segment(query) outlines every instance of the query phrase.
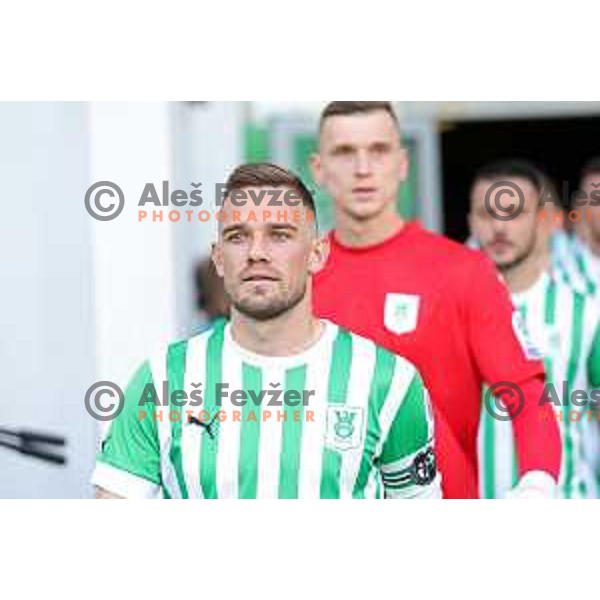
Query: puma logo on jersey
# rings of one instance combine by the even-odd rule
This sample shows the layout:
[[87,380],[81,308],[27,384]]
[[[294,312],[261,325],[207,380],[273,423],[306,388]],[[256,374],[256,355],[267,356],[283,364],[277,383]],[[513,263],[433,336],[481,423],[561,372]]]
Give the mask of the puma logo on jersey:
[[420,304],[421,296],[406,294],[392,293],[388,293],[385,298],[384,315],[384,325],[390,331],[397,334],[401,334],[408,333],[415,330],[418,322]]
[[215,438],[217,431],[219,423],[216,419],[217,419],[217,414],[215,414],[212,419],[208,422],[203,421],[196,418],[192,416],[189,417],[188,423],[199,426],[203,429],[203,433],[207,432],[211,440]]

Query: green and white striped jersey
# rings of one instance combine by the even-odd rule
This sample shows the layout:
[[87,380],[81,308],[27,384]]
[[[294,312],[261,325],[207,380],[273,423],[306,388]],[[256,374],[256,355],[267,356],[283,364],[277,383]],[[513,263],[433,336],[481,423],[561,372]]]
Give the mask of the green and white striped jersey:
[[[441,497],[441,489],[433,452],[433,424],[428,395],[418,372],[411,363],[325,320],[324,334],[308,351],[290,357],[270,357],[251,353],[236,343],[226,322],[190,339],[171,345],[155,359],[144,363],[127,386],[123,411],[112,423],[98,455],[92,482],[110,492],[127,497],[154,497],[161,492],[166,498],[403,498]],[[153,384],[156,390],[167,388],[168,407],[149,406],[155,416],[140,419],[140,399]],[[173,390],[183,390],[189,398],[202,389],[202,405],[177,407]]]
[[[597,457],[589,456],[586,438],[589,429],[598,429],[597,412],[592,405],[578,406],[572,403],[571,395],[576,389],[585,392],[588,399],[592,390],[600,387],[600,315],[596,298],[573,288],[555,270],[544,274],[527,292],[511,295],[516,307],[522,315],[530,337],[543,354],[547,373],[547,381],[552,384],[555,392],[552,396],[563,443],[563,456],[559,484],[559,497],[566,498],[597,497],[595,470]],[[497,421],[483,409],[479,441],[481,495],[485,498],[502,498],[517,482],[517,465],[511,421]]]
[[576,289],[581,289],[590,294],[596,294],[600,285],[600,258],[594,256],[584,244],[574,236],[562,231],[557,231],[552,236],[551,246],[552,250],[552,261],[557,273],[563,280],[571,285]]

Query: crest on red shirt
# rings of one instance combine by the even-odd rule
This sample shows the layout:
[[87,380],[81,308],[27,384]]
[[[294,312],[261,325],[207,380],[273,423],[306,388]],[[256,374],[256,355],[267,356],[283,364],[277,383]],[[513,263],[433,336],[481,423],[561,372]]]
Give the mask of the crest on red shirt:
[[386,328],[390,331],[396,334],[401,334],[408,333],[415,330],[418,322],[418,317],[421,297],[416,295],[393,293],[388,293],[385,298],[384,317],[384,323]]

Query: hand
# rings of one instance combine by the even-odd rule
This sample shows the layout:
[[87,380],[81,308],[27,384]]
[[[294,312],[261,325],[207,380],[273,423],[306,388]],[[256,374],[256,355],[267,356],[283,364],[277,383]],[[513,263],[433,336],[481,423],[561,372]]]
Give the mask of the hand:
[[553,499],[556,497],[557,485],[552,476],[545,472],[541,471],[532,471],[525,474],[514,488],[507,493],[506,498],[516,500],[534,500]]

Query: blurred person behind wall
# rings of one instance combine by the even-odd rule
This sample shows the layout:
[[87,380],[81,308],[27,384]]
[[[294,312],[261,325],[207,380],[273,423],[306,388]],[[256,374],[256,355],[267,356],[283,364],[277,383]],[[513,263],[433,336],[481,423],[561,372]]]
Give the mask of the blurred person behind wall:
[[210,257],[206,257],[195,265],[193,276],[194,278],[195,302],[199,317],[198,331],[202,331],[220,319],[229,319],[230,311],[230,302],[224,288],[223,281],[218,275]]

